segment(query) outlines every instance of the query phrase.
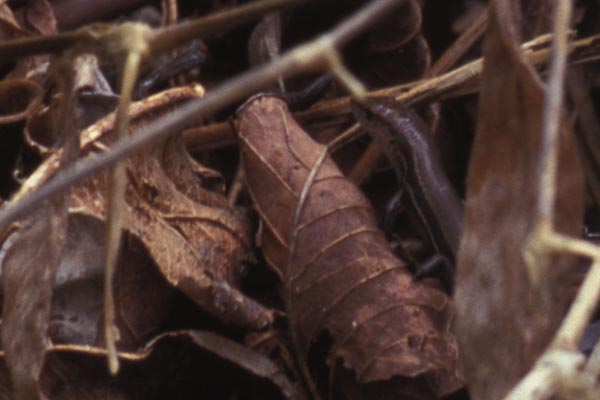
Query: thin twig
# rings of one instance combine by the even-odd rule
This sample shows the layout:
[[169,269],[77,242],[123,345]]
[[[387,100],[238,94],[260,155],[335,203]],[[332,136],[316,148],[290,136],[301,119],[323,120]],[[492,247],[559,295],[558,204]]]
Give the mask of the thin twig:
[[426,73],[426,76],[431,77],[436,76],[447,71],[456,64],[461,57],[465,55],[463,54],[480,39],[487,25],[488,17],[488,10],[487,8],[482,11],[473,22],[452,44],[440,57]]
[[0,42],[0,61],[7,62],[21,58],[38,54],[43,54],[59,52],[64,50],[74,45],[79,42],[92,42],[94,39],[91,29],[82,28],[78,30],[50,35],[28,37],[4,41]]
[[538,191],[539,195],[537,207],[540,218],[548,220],[551,229],[553,226],[554,208],[556,193],[556,174],[558,158],[558,145],[559,129],[563,115],[562,110],[566,63],[568,51],[568,39],[572,8],[571,1],[560,1],[556,3],[556,13],[554,37],[552,48],[553,56],[551,60],[550,77],[545,98],[546,103],[544,109],[543,119],[542,150],[538,173],[540,174]]
[[[321,168],[328,154],[327,147],[323,147],[320,153],[312,167],[304,183],[300,197],[294,211],[294,216],[292,226],[289,237],[289,249],[287,270],[291,271],[295,256],[295,252],[298,232],[303,211],[309,194],[317,175]],[[295,349],[297,354],[298,367],[301,372],[304,381],[309,392],[317,400],[321,399],[308,369],[306,358],[306,354],[303,354],[300,349],[298,336],[298,330],[296,326],[296,321],[293,317],[288,320],[290,326],[289,332]],[[293,309],[292,304],[293,290],[289,286],[286,291],[286,309],[289,310]],[[284,114],[284,123],[287,124]],[[285,283],[290,284],[290,282]]]
[[243,167],[241,163],[240,163],[237,168],[233,181],[232,181],[228,195],[228,205],[232,207],[236,205],[238,198],[244,187],[245,181],[245,172]]
[[[170,50],[173,46],[200,36],[205,38],[222,33],[242,24],[262,16],[267,12],[299,4],[304,1],[298,0],[259,0],[236,8],[197,19],[190,22],[153,31],[150,36],[150,47],[152,52],[156,53]],[[104,36],[112,31],[114,27],[100,24],[81,28],[74,31],[42,36],[35,36],[0,42],[0,61],[6,62],[21,58],[38,54],[44,54],[62,51],[77,44],[89,50],[96,48],[102,41]]]
[[220,86],[204,98],[190,101],[174,112],[162,118],[152,125],[142,129],[134,135],[130,135],[116,141],[108,152],[89,158],[81,160],[63,170],[48,182],[16,203],[8,203],[0,215],[0,232],[4,231],[10,223],[23,216],[34,208],[43,200],[60,194],[66,189],[99,171],[113,165],[121,159],[130,155],[144,145],[184,128],[193,122],[258,91],[277,80],[280,76],[286,77],[317,68],[322,68],[327,64],[326,55],[331,48],[340,46],[350,39],[349,31],[356,35],[371,22],[384,15],[403,1],[400,0],[378,0],[370,3],[332,30],[314,41],[297,47],[270,63],[244,73]]
[[[116,343],[119,338],[119,333],[116,325],[115,306],[113,288],[113,282],[119,255],[120,244],[122,235],[123,217],[125,205],[125,194],[127,181],[126,174],[126,161],[120,161],[114,165],[109,174],[107,186],[107,204],[105,228],[105,240],[106,244],[105,255],[104,316],[109,371],[114,375],[118,372],[119,366]],[[132,26],[129,37],[121,44],[126,47],[127,51],[122,77],[120,99],[115,119],[116,137],[120,139],[126,136],[129,125],[129,108],[142,57],[147,53],[148,49],[146,38],[146,28]]]
[[548,258],[549,248],[553,244],[549,241],[554,233],[554,206],[556,199],[558,152],[559,129],[563,118],[562,105],[565,72],[568,49],[568,42],[570,18],[572,5],[570,1],[560,1],[556,3],[550,75],[546,90],[543,116],[540,155],[537,167],[537,191],[536,218],[533,231],[523,249],[530,282],[534,285],[534,289],[540,293],[544,286],[541,280],[546,275],[545,270],[548,266]]
[[199,18],[189,22],[163,28],[152,33],[149,45],[150,49],[154,53],[170,50],[174,46],[199,37],[206,38],[214,36],[241,24],[257,19],[269,12],[300,4],[307,1],[297,0],[265,0],[253,2],[235,7],[235,8],[204,17]]
[[569,310],[555,336],[552,345],[553,347],[576,352],[586,327],[596,309],[596,305],[600,299],[600,248],[590,243],[583,241],[577,241],[572,238],[561,235],[555,233],[547,238],[548,244],[554,250],[558,250],[591,257],[595,260],[587,273],[585,278]]
[[331,50],[327,53],[326,58],[327,59],[329,68],[336,79],[354,98],[363,99],[366,93],[366,90],[364,86],[344,65],[338,52],[332,47]]
[[[475,93],[479,90],[479,81],[482,69],[482,59],[478,59],[439,76],[397,86],[381,89],[367,93],[366,96],[393,96],[406,104],[412,105],[462,96]],[[235,140],[230,124],[225,122],[191,129],[184,133],[184,142],[196,150],[207,150],[234,144]],[[294,113],[294,118],[304,123],[321,119],[347,115],[351,112],[350,107],[350,97],[342,97],[337,99],[318,102],[307,110]],[[569,43],[570,63],[580,63],[594,61],[600,59],[600,34]],[[543,35],[521,45],[523,49],[530,49],[524,52],[524,56],[530,65],[543,65],[550,59],[551,53],[549,48],[545,47],[548,43],[549,35]],[[350,141],[356,139],[362,132],[353,126],[352,131],[344,140]]]

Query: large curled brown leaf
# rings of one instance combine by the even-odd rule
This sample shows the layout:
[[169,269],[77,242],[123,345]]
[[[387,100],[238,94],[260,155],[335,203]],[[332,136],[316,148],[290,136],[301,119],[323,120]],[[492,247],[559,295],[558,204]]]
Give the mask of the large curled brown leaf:
[[[575,271],[572,258],[553,253],[544,278],[547,290],[542,297],[529,277],[523,256],[523,246],[534,226],[538,193],[536,171],[541,153],[542,114],[544,103],[544,88],[535,71],[524,61],[519,44],[518,16],[513,1],[492,1],[485,49],[477,131],[469,170],[465,230],[458,260],[456,293],[455,297],[457,312],[456,331],[461,347],[468,350],[461,353],[472,398],[490,400],[503,398],[533,364],[550,341],[565,312]],[[562,126],[557,174],[557,191],[555,228],[562,233],[574,236],[579,235],[582,218],[582,176],[577,153],[567,123]]]
[[[358,380],[362,383],[385,380],[395,376],[412,377],[425,376],[433,392],[438,396],[456,390],[461,384],[456,343],[449,331],[452,314],[449,299],[442,291],[414,281],[405,264],[394,256],[376,225],[369,203],[358,189],[342,175],[333,161],[328,157],[316,169],[313,183],[309,187],[295,228],[294,217],[307,179],[324,148],[312,140],[291,117],[284,102],[276,97],[259,96],[248,102],[239,113],[238,133],[248,186],[256,208],[264,224],[262,244],[265,257],[283,281],[287,316],[298,357],[303,362],[313,342],[327,330],[334,342],[329,354],[330,365],[342,358],[345,367],[354,371]],[[293,229],[297,229],[294,243],[289,240]],[[290,249],[293,245],[295,251],[289,264]]]

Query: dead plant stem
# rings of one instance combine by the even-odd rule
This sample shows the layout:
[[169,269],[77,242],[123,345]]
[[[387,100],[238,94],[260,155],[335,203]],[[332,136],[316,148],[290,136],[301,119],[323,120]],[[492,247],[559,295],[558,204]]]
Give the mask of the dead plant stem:
[[142,129],[134,135],[129,135],[116,141],[107,152],[88,158],[80,160],[61,171],[49,181],[41,186],[35,191],[15,202],[8,203],[0,213],[0,232],[4,231],[10,223],[22,217],[35,208],[41,201],[60,194],[73,185],[130,155],[144,145],[191,125],[195,121],[258,91],[267,85],[276,81],[281,76],[285,77],[327,66],[327,52],[344,44],[354,35],[365,29],[372,22],[386,14],[393,8],[401,4],[402,0],[380,0],[371,2],[332,30],[313,41],[297,47],[270,63],[244,73],[226,82],[204,97],[189,102],[176,111],[162,118],[155,123]]

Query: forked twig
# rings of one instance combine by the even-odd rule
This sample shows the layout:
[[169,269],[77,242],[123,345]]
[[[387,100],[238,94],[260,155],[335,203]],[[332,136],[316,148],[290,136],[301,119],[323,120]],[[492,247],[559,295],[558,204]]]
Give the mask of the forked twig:
[[559,129],[562,118],[562,104],[569,24],[572,7],[570,0],[556,1],[551,72],[547,90],[543,117],[542,148],[538,171],[538,189],[537,218],[534,229],[524,248],[524,255],[534,287],[539,284],[547,266],[539,261],[553,252],[562,251],[592,258],[593,262],[574,301],[547,351],[538,360],[531,371],[511,392],[505,399],[512,400],[541,399],[562,391],[577,390],[581,392],[579,396],[595,392],[596,377],[589,374],[587,370],[582,368],[585,358],[576,348],[600,298],[600,248],[588,242],[561,234],[555,231],[554,224],[556,189],[557,182],[556,175],[558,161]]
[[[290,270],[294,262],[297,236],[302,215],[308,196],[316,177],[322,166],[328,153],[326,145],[321,151],[314,163],[304,183],[301,194],[295,209],[292,225],[289,237],[289,249],[287,269]],[[306,359],[306,355],[298,351],[299,347],[298,330],[292,317],[288,322],[290,325],[289,331],[294,347],[297,353],[298,370],[299,369],[308,392],[312,395],[315,400],[319,400],[320,397],[309,371]],[[293,290],[287,288],[285,300],[287,309],[291,309],[292,296]]]

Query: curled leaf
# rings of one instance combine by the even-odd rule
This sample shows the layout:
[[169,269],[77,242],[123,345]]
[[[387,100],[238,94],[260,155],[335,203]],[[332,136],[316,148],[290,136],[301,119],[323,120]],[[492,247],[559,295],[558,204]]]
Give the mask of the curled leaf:
[[[265,257],[283,282],[287,315],[296,352],[301,363],[305,362],[312,344],[326,331],[334,339],[329,354],[330,365],[341,359],[345,367],[353,370],[361,383],[385,380],[396,376],[409,377],[426,376],[433,393],[440,395],[454,391],[461,385],[457,364],[457,350],[454,338],[448,331],[452,316],[449,299],[442,291],[414,281],[405,264],[394,256],[377,226],[370,206],[360,191],[344,177],[330,158],[326,156],[321,165],[316,164],[324,147],[312,141],[291,117],[283,101],[274,97],[262,96],[251,99],[239,113],[238,133],[249,190],[264,226],[262,240]],[[307,180],[311,171],[313,175],[312,185]]]

